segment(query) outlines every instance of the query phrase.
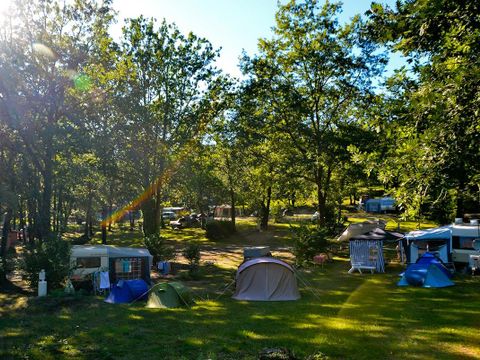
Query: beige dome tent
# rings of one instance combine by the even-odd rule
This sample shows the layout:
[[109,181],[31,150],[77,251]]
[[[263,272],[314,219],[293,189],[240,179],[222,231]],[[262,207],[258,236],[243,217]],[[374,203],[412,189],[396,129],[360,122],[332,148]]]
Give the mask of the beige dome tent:
[[245,262],[239,266],[236,276],[236,290],[233,298],[237,300],[258,301],[285,301],[298,300],[300,297],[293,268],[288,264],[278,259],[267,257],[255,258]]

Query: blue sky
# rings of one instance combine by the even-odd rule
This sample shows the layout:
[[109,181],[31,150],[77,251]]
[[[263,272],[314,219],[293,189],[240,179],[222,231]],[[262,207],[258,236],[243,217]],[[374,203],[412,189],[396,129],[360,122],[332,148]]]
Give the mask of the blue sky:
[[[142,16],[155,18],[159,21],[164,18],[169,22],[174,22],[182,32],[187,33],[191,31],[197,35],[208,39],[216,49],[222,47],[221,56],[216,65],[233,76],[239,77],[238,60],[243,48],[250,55],[255,53],[257,49],[257,39],[264,37],[271,37],[271,29],[275,24],[275,15],[277,8],[277,0],[114,0],[113,6],[119,13],[119,21],[112,29],[112,34],[116,39],[120,36],[124,18]],[[343,11],[340,21],[347,21],[357,13],[364,13],[370,6],[371,0],[343,0]],[[389,69],[401,66],[403,62],[399,56],[393,56]],[[377,2],[393,5],[396,0],[377,0]]]

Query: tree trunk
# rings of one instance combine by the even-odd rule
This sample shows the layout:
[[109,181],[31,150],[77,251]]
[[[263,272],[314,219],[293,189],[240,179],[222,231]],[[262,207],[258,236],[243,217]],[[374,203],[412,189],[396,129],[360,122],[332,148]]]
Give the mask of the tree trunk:
[[43,178],[44,182],[43,187],[43,192],[39,212],[40,221],[39,232],[39,236],[41,240],[47,239],[51,231],[51,209],[52,191],[53,169],[53,163],[52,156],[47,151],[47,157],[45,163],[45,170],[43,174]]
[[267,201],[262,201],[261,206],[261,215],[260,228],[263,232],[264,231],[268,229],[269,215],[270,210],[271,196],[272,188],[270,185],[267,189],[266,199],[265,200]]
[[130,231],[134,231],[135,227],[135,218],[134,213],[131,209],[131,211],[129,211],[130,230]]
[[23,205],[23,201],[20,201],[19,204],[19,229],[21,233],[22,240],[24,244],[26,243],[26,239],[25,237],[26,233],[25,228],[26,227],[25,220],[25,215]]
[[112,232],[112,219],[113,205],[111,201],[109,204],[108,213],[103,215],[104,217],[104,222],[106,219],[107,215],[108,215],[108,231],[111,232]]
[[106,225],[107,217],[107,212],[106,208],[103,208],[102,211],[102,219],[101,226],[102,240],[102,244],[106,245],[107,243],[107,223]]
[[143,218],[143,231],[145,236],[153,235],[157,233],[155,217],[155,201],[152,197],[142,203],[141,207]]
[[326,225],[326,198],[322,191],[321,185],[317,184],[317,192],[318,208],[319,216],[317,222],[318,220],[318,225],[322,227]]
[[236,231],[236,214],[235,195],[234,188],[230,187],[230,192],[229,190],[230,196],[231,214],[231,223],[232,221],[234,231]]
[[87,207],[85,222],[84,235],[89,238],[90,238],[91,234],[91,228],[90,226],[92,214],[92,208],[93,194],[91,193],[90,192],[88,200]]
[[2,264],[2,270],[0,273],[1,277],[0,278],[0,283],[5,283],[7,279],[6,280],[7,262],[7,241],[11,226],[12,210],[13,209],[9,208],[8,209],[4,216],[3,221],[3,227],[1,239],[0,249]]
[[[57,191],[53,191],[53,195],[52,201],[53,205],[52,218],[52,228],[54,233],[56,233],[58,232],[57,225],[57,210],[58,212],[57,204],[57,200],[58,196],[57,195]],[[54,185],[53,187],[55,187]]]
[[32,244],[34,240],[35,232],[36,234],[35,227],[36,210],[35,208],[34,201],[32,198],[28,198],[27,201],[27,208],[28,212],[27,221],[27,234],[29,243]]

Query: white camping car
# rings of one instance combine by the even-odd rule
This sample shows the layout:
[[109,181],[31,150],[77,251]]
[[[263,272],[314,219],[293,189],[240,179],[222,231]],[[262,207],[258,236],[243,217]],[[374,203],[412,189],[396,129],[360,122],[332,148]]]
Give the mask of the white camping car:
[[469,264],[471,255],[476,256],[480,255],[480,226],[478,220],[471,220],[470,223],[463,223],[462,219],[456,219],[455,223],[451,225],[452,245],[452,260],[455,262]]
[[142,279],[149,283],[150,281],[150,270],[153,258],[148,249],[141,248],[118,247],[107,245],[73,245],[71,255],[71,260],[74,270],[71,280],[83,280],[87,275],[92,274],[98,271],[109,271],[110,281],[113,283],[121,279],[127,280],[134,279]]

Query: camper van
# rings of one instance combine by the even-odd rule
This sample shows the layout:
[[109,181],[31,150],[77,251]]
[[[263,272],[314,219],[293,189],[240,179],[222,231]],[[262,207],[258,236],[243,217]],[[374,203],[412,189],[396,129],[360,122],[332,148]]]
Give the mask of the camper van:
[[464,223],[462,218],[457,218],[454,224],[433,229],[413,231],[405,235],[404,244],[404,248],[406,249],[407,259],[409,263],[415,263],[420,256],[427,251],[435,253],[443,262],[448,263],[452,262],[461,265],[468,265],[469,268],[475,268],[474,263],[480,261],[480,226],[478,220],[472,220],[468,223]]
[[461,263],[470,264],[470,256],[480,255],[480,226],[478,220],[474,219],[468,223],[464,223],[462,219],[459,217],[451,227],[452,245],[452,260],[457,263]]

